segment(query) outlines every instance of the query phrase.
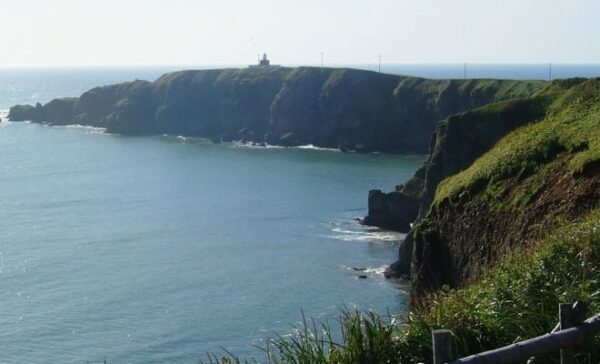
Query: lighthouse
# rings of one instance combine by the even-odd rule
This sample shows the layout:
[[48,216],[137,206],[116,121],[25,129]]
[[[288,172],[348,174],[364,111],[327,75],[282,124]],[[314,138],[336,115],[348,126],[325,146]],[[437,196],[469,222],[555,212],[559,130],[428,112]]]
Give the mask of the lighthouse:
[[263,59],[259,58],[258,60],[258,64],[251,65],[248,67],[253,68],[261,69],[264,68],[277,68],[281,66],[277,65],[273,65],[268,58],[266,53],[263,53],[262,58]]
[[268,60],[267,55],[268,54],[264,53],[262,58],[263,59],[259,60],[259,66],[263,66],[265,67],[270,65],[270,61]]

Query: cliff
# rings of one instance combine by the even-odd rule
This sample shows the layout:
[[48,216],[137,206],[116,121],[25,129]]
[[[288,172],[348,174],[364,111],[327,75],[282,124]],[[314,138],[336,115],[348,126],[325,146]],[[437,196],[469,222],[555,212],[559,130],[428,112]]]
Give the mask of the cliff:
[[597,207],[600,201],[600,79],[588,80],[575,79],[555,82],[536,96],[493,104],[450,117],[440,123],[434,136],[430,155],[423,168],[407,185],[399,188],[401,194],[412,184],[418,185],[420,206],[418,219],[400,250],[400,258],[388,273],[394,275],[411,275],[413,298],[419,299],[445,285],[458,288],[480,279],[482,273],[516,251],[528,250],[557,226],[582,219]]
[[534,81],[470,80],[430,80],[351,69],[312,68],[256,67],[258,68],[187,71],[166,74],[153,82],[137,81],[91,89],[78,98],[56,99],[44,105],[18,105],[11,108],[9,118],[13,121],[29,121],[52,124],[80,124],[107,128],[107,132],[133,135],[156,134],[171,134],[209,138],[215,141],[227,141],[238,140],[279,145],[294,145],[313,144],[320,147],[339,148],[344,150],[427,153],[431,133],[439,121],[450,115],[490,103],[531,94],[544,88],[547,83]]

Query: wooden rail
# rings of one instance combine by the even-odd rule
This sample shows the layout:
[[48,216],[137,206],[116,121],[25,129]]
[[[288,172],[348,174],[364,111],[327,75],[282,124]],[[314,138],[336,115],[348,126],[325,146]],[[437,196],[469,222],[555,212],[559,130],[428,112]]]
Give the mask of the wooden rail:
[[581,322],[578,318],[581,314],[581,305],[559,304],[559,315],[560,321],[558,327],[550,333],[503,347],[484,352],[455,360],[452,356],[451,343],[451,330],[436,330],[432,331],[434,364],[442,364],[446,363],[461,364],[513,363],[526,361],[533,357],[550,353],[560,350],[561,364],[568,364],[574,363],[573,347],[582,344],[585,340],[600,331],[600,314]]

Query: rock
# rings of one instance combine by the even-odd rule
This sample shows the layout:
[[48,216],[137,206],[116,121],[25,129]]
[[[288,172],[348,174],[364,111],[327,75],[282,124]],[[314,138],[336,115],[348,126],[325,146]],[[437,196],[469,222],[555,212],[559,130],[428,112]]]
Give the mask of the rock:
[[9,113],[9,120],[14,121],[18,121],[39,120],[36,114],[36,110],[33,106],[29,105],[15,105],[10,108]]
[[402,242],[400,245],[399,250],[398,259],[387,268],[383,273],[386,278],[401,278],[406,280],[410,279],[411,270],[411,266],[413,251],[413,243],[414,241],[413,232],[410,232]]
[[380,190],[370,190],[368,200],[368,215],[363,219],[362,223],[366,225],[371,225],[389,229],[407,232],[410,228],[410,224],[416,219],[419,209],[419,200],[399,192],[384,193]]
[[358,278],[361,279],[367,279],[368,278],[367,275],[359,275]]

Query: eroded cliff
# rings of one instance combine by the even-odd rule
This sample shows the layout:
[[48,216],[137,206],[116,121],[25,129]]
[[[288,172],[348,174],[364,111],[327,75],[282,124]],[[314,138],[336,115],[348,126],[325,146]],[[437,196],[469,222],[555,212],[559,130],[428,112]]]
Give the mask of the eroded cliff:
[[583,218],[599,205],[600,197],[600,79],[558,81],[536,96],[491,105],[448,118],[439,125],[428,161],[415,180],[421,181],[420,217],[400,250],[400,260],[393,265],[390,274],[411,275],[413,298],[418,299],[442,286],[461,287],[479,278],[482,273],[515,251],[528,249],[556,226]]

